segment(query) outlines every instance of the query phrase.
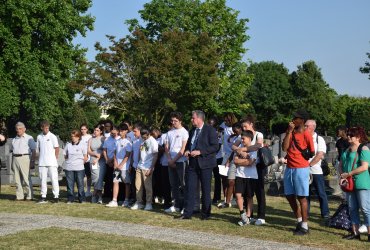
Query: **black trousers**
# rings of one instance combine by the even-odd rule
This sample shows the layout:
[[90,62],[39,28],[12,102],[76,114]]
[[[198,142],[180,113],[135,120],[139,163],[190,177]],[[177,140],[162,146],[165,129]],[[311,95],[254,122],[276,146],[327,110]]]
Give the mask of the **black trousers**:
[[164,207],[165,209],[171,207],[171,201],[172,203],[171,196],[171,188],[169,179],[168,166],[160,166],[160,188],[162,196],[162,197],[164,200]]
[[264,178],[267,172],[267,168],[263,168],[257,165],[257,169],[258,177],[257,186],[255,192],[258,206],[257,213],[257,218],[264,219],[265,219],[266,201],[266,199],[264,187]]
[[223,158],[219,158],[218,160],[217,158],[217,165],[213,168],[214,184],[214,189],[213,202],[215,203],[221,200],[221,177],[219,173],[219,170],[218,165],[221,165],[222,163]]

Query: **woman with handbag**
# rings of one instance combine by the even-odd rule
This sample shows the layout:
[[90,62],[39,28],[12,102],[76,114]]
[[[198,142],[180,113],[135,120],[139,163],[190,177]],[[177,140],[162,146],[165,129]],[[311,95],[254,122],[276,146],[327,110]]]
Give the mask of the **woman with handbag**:
[[342,155],[339,167],[341,179],[340,180],[341,189],[346,192],[352,226],[352,232],[348,235],[343,237],[344,239],[351,240],[356,239],[360,240],[359,226],[360,220],[359,209],[362,209],[365,220],[365,223],[368,229],[368,242],[370,242],[370,175],[368,169],[370,161],[370,152],[368,147],[364,146],[359,151],[360,144],[367,142],[367,138],[364,129],[360,127],[353,127],[348,130],[347,134],[350,146]]

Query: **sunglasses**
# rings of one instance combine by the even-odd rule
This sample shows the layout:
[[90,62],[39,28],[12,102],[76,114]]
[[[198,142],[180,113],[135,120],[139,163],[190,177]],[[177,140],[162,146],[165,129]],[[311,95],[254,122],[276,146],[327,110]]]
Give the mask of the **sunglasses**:
[[357,137],[353,134],[350,133],[346,135],[349,137]]

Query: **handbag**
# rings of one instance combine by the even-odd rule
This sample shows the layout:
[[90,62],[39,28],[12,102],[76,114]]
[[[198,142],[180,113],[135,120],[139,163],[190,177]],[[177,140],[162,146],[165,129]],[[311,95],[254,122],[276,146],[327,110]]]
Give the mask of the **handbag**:
[[[341,179],[340,182],[340,186],[342,190],[342,191],[347,192],[353,192],[354,190],[354,181],[352,176],[349,176],[345,179]],[[356,155],[354,161],[352,165],[352,167],[351,171],[353,170],[354,166],[355,165],[357,161],[358,154],[356,151]],[[347,153],[348,155],[348,150]]]
[[330,174],[330,169],[328,163],[325,159],[322,159],[321,164],[321,168],[323,172],[323,176],[326,176]]
[[275,160],[270,149],[267,147],[261,147],[258,151],[259,163],[258,165],[263,168],[265,168],[275,163]]
[[308,148],[304,149],[302,149],[299,147],[294,135],[293,133],[292,138],[293,136],[293,141],[296,147],[301,153],[304,159],[308,160],[314,156],[314,154],[312,154],[312,153]]

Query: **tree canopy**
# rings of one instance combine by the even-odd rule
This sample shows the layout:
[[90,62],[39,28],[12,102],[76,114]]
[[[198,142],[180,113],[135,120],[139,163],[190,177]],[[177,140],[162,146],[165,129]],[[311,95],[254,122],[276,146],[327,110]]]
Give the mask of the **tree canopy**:
[[91,0],[60,1],[56,0],[43,1],[39,0],[7,0],[0,3],[0,76],[2,80],[0,87],[0,92],[3,102],[0,109],[0,115],[9,125],[18,120],[25,121],[30,128],[36,128],[40,120],[47,119],[53,122],[59,119],[65,112],[65,108],[72,105],[75,91],[67,86],[73,76],[72,71],[84,57],[85,50],[73,44],[72,40],[79,33],[84,35],[87,30],[93,27],[93,18],[89,15],[83,15],[91,5]]

